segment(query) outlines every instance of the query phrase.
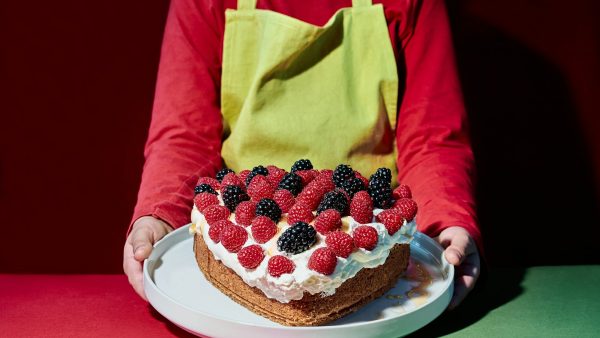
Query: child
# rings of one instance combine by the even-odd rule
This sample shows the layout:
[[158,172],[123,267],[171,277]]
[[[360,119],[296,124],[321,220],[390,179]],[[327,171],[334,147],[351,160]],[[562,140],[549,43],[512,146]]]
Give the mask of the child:
[[457,268],[455,291],[450,307],[456,307],[473,287],[479,275],[480,263],[477,246],[480,242],[480,233],[475,220],[472,187],[473,158],[466,130],[466,119],[455,67],[445,8],[442,0],[383,1],[383,7],[371,4],[371,0],[307,1],[260,1],[257,12],[255,0],[172,0],[166,27],[152,120],[145,151],[146,161],[133,221],[124,249],[124,269],[134,289],[143,297],[141,262],[150,255],[153,244],[174,228],[188,223],[194,186],[199,176],[213,176],[224,163],[237,171],[261,164],[273,164],[287,168],[298,158],[310,158],[317,168],[333,168],[340,163],[346,163],[368,175],[378,167],[392,168],[398,181],[410,186],[420,208],[417,218],[419,230],[437,239],[445,249],[445,258]]

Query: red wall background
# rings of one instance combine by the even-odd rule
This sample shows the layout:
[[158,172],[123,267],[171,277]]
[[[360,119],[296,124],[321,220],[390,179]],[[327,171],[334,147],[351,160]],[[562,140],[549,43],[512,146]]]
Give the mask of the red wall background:
[[[142,151],[150,116],[162,32],[169,1],[104,1],[88,2],[61,0],[52,2],[4,2],[0,4],[0,103],[0,212],[3,230],[0,235],[0,272],[71,273],[79,272],[116,273],[121,271],[122,244],[135,199],[143,162]],[[472,130],[479,174],[478,196],[481,221],[491,262],[495,265],[600,263],[600,253],[595,249],[600,227],[600,134],[596,131],[600,125],[600,46],[599,5],[592,0],[571,2],[526,0],[484,1],[448,1]]]

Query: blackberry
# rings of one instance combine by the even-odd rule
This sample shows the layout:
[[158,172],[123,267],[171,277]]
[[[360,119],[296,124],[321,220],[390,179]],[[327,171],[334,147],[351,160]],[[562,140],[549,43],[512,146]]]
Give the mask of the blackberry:
[[267,216],[276,223],[278,223],[281,217],[281,210],[277,203],[273,199],[263,198],[258,203],[256,207],[256,216]]
[[296,222],[289,227],[288,229],[284,231],[277,241],[277,246],[278,250],[291,254],[298,254],[307,250],[316,242],[316,230],[308,224],[304,222]]
[[224,169],[219,170],[216,175],[216,179],[220,182],[222,182],[223,178],[229,173],[235,173],[232,169],[226,168],[222,168]]
[[334,183],[336,187],[342,187],[343,182],[351,178],[355,177],[355,176],[354,172],[350,166],[343,164],[339,164],[336,168],[333,173],[333,177],[332,178]]
[[308,159],[300,159],[295,162],[291,168],[291,172],[293,172],[303,170],[308,170],[313,169],[313,166],[310,160]]
[[374,206],[378,208],[389,208],[392,204],[392,189],[389,183],[384,179],[379,178],[375,178],[369,181],[368,193],[371,197],[373,201]]
[[229,185],[222,189],[222,198],[225,205],[231,212],[235,212],[236,207],[240,202],[249,200],[250,199],[246,192],[240,187],[232,185]]
[[196,195],[200,193],[206,192],[217,195],[217,192],[208,184],[203,183],[195,187],[194,191]]
[[269,173],[267,169],[263,166],[261,165],[257,165],[259,166],[254,167],[247,177],[246,180],[246,186],[250,186],[249,185],[252,179],[253,178],[257,175],[267,176]]
[[316,212],[320,213],[328,209],[335,209],[343,216],[347,214],[349,204],[347,199],[343,192],[334,190],[326,193],[318,207]]
[[283,177],[279,183],[278,188],[280,189],[284,189],[290,191],[295,197],[301,191],[303,187],[302,184],[302,180],[299,176],[294,173],[288,173]]
[[376,172],[372,175],[371,174],[370,180],[379,179],[381,179],[388,183],[388,185],[391,185],[391,180],[392,176],[391,174],[391,170],[387,168],[378,168]]
[[347,192],[350,196],[351,197],[353,197],[355,193],[359,191],[366,190],[366,188],[363,183],[359,178],[355,177],[347,180],[342,183],[342,187],[341,188]]

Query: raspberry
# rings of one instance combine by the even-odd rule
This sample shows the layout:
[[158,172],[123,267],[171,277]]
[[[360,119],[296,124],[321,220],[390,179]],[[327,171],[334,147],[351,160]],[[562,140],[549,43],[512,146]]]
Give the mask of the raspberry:
[[248,234],[244,228],[240,226],[231,224],[224,227],[221,232],[219,237],[221,244],[230,252],[235,252],[239,251],[247,240]]
[[284,256],[280,255],[276,255],[271,257],[268,262],[268,266],[267,269],[269,274],[274,277],[278,277],[284,274],[291,273],[295,270],[295,266],[293,262],[289,259]]
[[273,165],[268,165],[267,168],[269,174],[268,174],[267,178],[271,184],[272,186],[277,187],[282,178],[288,173],[284,170],[279,168]]
[[221,187],[220,183],[216,179],[209,177],[200,177],[196,185],[197,186],[201,185],[202,184],[207,184],[211,186],[214,190],[219,190]]
[[368,183],[369,183],[368,179],[365,177],[359,172],[355,170],[354,173],[356,178],[360,179],[365,187],[368,187]]
[[401,198],[395,202],[393,208],[399,211],[402,216],[403,217],[409,222],[413,220],[417,212],[418,208],[416,203],[414,200],[407,198]]
[[221,193],[221,196],[226,207],[232,212],[234,212],[236,207],[240,202],[245,201],[250,199],[246,192],[241,187],[233,185],[229,185],[224,187]]
[[262,248],[258,245],[251,245],[241,249],[237,254],[238,260],[243,267],[247,269],[253,269],[260,265],[264,258],[264,253]]
[[373,212],[373,203],[371,198],[366,191],[361,191],[355,194],[350,204],[350,215],[359,223],[363,224],[372,222]]
[[335,184],[334,184],[332,179],[333,171],[331,170],[322,170],[313,181],[314,182],[319,182],[319,186],[320,184],[326,192],[330,191],[334,189],[335,189]]
[[302,203],[308,206],[312,210],[317,208],[324,194],[324,192],[320,186],[315,185],[311,182],[308,186],[305,187],[303,191],[298,194],[297,201]]
[[209,226],[209,230],[208,232],[209,236],[215,243],[219,243],[220,241],[220,235],[222,230],[226,227],[230,225],[234,225],[234,224],[227,220],[222,220],[214,222],[212,225]]
[[228,174],[230,173],[234,173],[235,172],[231,169],[227,168],[224,168],[220,170],[216,173],[216,180],[217,178],[218,182],[222,182],[223,178]]
[[248,187],[248,195],[250,195],[252,201],[257,202],[264,198],[272,198],[275,190],[271,184],[265,176],[258,175],[253,178]]
[[408,185],[400,184],[397,188],[393,190],[393,198],[397,200],[401,199],[402,198],[412,198],[412,193]]
[[337,263],[337,259],[335,253],[330,249],[326,247],[322,247],[315,250],[312,254],[308,262],[308,268],[317,272],[321,273],[325,275],[329,275],[333,273],[335,269]]
[[257,242],[262,244],[267,242],[274,237],[278,230],[277,225],[269,218],[265,216],[258,216],[252,221],[251,226],[251,232],[253,237]]
[[195,196],[194,199],[194,203],[197,208],[200,212],[204,212],[205,208],[212,205],[218,205],[219,203],[217,196],[211,193],[203,192],[205,193],[200,193]]
[[376,229],[370,226],[364,225],[354,228],[353,237],[355,246],[359,248],[363,248],[367,250],[372,250],[376,247],[378,240],[378,235]]
[[298,160],[293,164],[291,168],[291,172],[302,171],[313,169],[313,166],[310,160],[308,159],[302,159]]
[[284,251],[290,254],[297,254],[307,250],[316,242],[316,232],[314,228],[305,222],[295,222],[281,234],[277,241],[277,247],[279,251]]
[[242,170],[238,175],[240,179],[244,182],[246,182],[247,178],[251,172],[250,170]]
[[329,248],[334,252],[336,256],[347,258],[351,254],[354,249],[354,242],[352,237],[348,234],[342,231],[335,231],[326,236],[325,242],[328,248]]
[[254,202],[248,201],[243,201],[236,207],[235,214],[235,219],[238,224],[246,226],[250,225],[252,221],[255,217],[256,205]]
[[221,185],[226,186],[230,185],[237,186],[242,188],[246,188],[242,180],[234,173],[228,173],[223,177]]
[[288,212],[288,223],[291,224],[302,221],[302,222],[309,223],[313,220],[314,216],[312,212],[310,207],[305,204],[301,202],[297,201]]
[[293,194],[289,191],[284,189],[280,189],[276,191],[275,192],[273,198],[273,199],[278,205],[283,213],[287,213],[292,206],[294,205],[295,201]]
[[323,235],[327,235],[329,233],[340,228],[341,224],[341,215],[337,210],[333,209],[327,209],[318,215],[315,220],[314,226],[317,231],[318,232]]
[[230,211],[226,207],[219,205],[211,205],[207,207],[203,210],[203,212],[204,216],[208,224],[211,225],[216,222],[222,220],[226,220],[230,215]]
[[387,209],[378,214],[376,218],[377,218],[378,222],[382,223],[385,227],[390,235],[394,235],[401,227],[404,223],[404,218],[401,214],[397,209]]
[[313,180],[316,176],[316,172],[312,170],[301,170],[299,171],[295,171],[294,173],[300,177],[302,182],[303,186],[305,186]]

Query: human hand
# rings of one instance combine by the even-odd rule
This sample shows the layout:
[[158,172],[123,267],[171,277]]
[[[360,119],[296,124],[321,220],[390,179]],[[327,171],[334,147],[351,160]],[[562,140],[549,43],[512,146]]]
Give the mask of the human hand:
[[129,282],[137,293],[145,300],[147,301],[143,287],[143,282],[142,263],[144,259],[148,258],[153,248],[153,244],[163,237],[173,229],[165,222],[150,216],[143,216],[135,221],[124,245],[123,260],[123,269],[128,278]]
[[448,309],[452,309],[459,305],[462,301],[473,288],[480,274],[480,259],[477,247],[474,241],[465,228],[454,226],[445,229],[435,238],[445,250],[444,255],[447,261],[455,267],[454,293]]

